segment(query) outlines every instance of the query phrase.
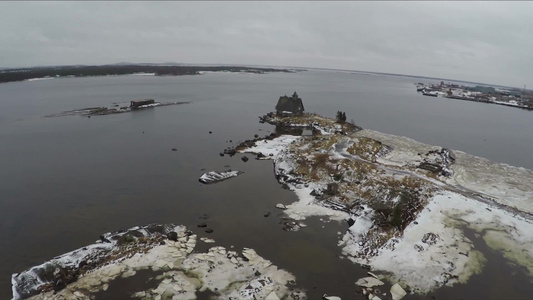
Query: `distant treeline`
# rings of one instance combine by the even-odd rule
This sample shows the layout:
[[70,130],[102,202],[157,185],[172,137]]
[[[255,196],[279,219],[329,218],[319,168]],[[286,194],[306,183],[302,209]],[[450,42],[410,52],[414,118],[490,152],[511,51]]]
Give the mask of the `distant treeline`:
[[291,72],[290,70],[284,69],[261,68],[234,66],[169,66],[147,65],[104,65],[102,66],[71,66],[49,67],[42,67],[18,69],[12,69],[0,70],[0,83],[19,81],[35,78],[56,77],[64,77],[68,76],[73,77],[99,76],[112,75],[124,75],[138,73],[155,73],[155,75],[197,75],[202,71],[216,71],[239,72],[257,73],[274,72]]

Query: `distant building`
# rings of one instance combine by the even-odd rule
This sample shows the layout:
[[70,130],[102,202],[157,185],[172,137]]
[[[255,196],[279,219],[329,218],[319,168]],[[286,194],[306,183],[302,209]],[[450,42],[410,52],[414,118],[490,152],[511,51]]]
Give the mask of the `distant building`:
[[285,116],[302,115],[304,111],[304,108],[302,100],[295,91],[292,97],[284,96],[280,97],[276,106],[276,112],[278,116]]
[[147,99],[143,100],[135,100],[130,102],[130,108],[132,109],[136,109],[140,107],[141,106],[152,104],[153,104],[156,102],[152,99]]

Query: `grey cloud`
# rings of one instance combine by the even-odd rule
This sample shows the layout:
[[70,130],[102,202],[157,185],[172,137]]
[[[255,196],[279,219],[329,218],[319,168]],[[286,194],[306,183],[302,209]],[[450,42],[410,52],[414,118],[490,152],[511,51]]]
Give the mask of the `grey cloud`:
[[532,68],[533,62],[531,31],[533,27],[533,20],[528,14],[533,7],[532,2],[268,2],[80,2],[0,2],[0,11],[4,12],[0,22],[0,67],[69,64],[103,64],[123,61],[144,62],[169,62],[260,64],[337,68],[431,76],[519,86],[533,82]]

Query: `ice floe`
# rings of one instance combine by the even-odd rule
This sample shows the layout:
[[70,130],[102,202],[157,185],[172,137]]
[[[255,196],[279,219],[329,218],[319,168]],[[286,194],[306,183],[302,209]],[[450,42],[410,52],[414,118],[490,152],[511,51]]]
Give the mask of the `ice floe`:
[[227,171],[219,172],[215,171],[207,172],[200,176],[199,180],[201,183],[208,184],[219,182],[230,178],[235,177],[243,173],[244,172],[238,171],[233,171],[229,170]]
[[[165,299],[195,299],[197,291],[209,291],[222,299],[263,299],[267,298],[304,299],[306,295],[301,291],[292,289],[289,283],[293,283],[296,279],[292,274],[277,267],[257,254],[254,249],[244,248],[241,253],[218,246],[211,247],[207,252],[201,253],[194,252],[197,236],[183,226],[167,225],[151,225],[103,235],[98,243],[68,253],[12,277],[14,299],[88,299],[95,293],[105,291],[115,279],[132,277],[140,270],[153,270],[155,279],[159,284],[155,288],[139,291],[132,291],[130,296],[134,298]],[[68,282],[64,281],[59,287],[58,280],[65,280],[67,271],[73,275]]]

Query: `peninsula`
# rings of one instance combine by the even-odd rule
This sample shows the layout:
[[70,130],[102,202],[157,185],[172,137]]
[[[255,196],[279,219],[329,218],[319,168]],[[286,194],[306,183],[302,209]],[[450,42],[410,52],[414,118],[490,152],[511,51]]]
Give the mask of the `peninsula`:
[[200,75],[204,72],[224,72],[261,74],[275,72],[282,72],[286,73],[295,72],[295,70],[287,69],[267,68],[263,68],[240,66],[204,66],[151,64],[113,64],[109,65],[85,66],[87,65],[69,66],[37,67],[29,68],[7,69],[0,70],[0,83],[19,81],[27,81],[68,77],[110,76],[115,75],[142,75],[165,76],[196,75]]

